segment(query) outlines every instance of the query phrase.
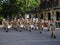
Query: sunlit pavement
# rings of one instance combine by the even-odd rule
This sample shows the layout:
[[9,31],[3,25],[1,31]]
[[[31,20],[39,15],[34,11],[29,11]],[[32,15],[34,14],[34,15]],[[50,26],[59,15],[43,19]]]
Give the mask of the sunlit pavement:
[[22,31],[22,32],[15,31],[14,29],[9,29],[9,32],[5,32],[1,26],[0,29],[0,45],[60,45],[60,30],[59,29],[57,30],[56,28],[56,37],[57,35],[56,39],[53,39],[49,36],[51,35],[50,31],[47,31],[46,29],[42,31],[42,34],[40,34],[38,30],[32,30],[31,32],[23,30]]

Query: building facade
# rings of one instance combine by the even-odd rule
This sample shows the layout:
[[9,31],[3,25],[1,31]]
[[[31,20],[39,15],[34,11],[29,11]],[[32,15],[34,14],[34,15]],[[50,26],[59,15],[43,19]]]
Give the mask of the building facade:
[[41,12],[37,13],[38,17],[42,19],[51,20],[53,18],[55,20],[60,20],[60,0],[42,0],[42,4],[40,6],[40,11]]

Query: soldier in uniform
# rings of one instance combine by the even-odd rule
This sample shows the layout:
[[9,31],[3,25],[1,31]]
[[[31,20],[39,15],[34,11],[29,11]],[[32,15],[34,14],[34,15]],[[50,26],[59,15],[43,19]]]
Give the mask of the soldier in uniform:
[[24,30],[25,29],[24,25],[25,25],[23,20],[21,20],[20,23],[20,29],[22,30],[23,29]]
[[13,18],[10,22],[10,24],[13,28],[13,22],[14,24]]
[[30,19],[28,19],[28,30],[31,31],[30,26]]
[[25,19],[25,29],[27,32],[27,19]]
[[31,20],[27,19],[26,18],[25,25],[25,30],[28,31],[26,30],[31,31],[30,28],[30,22],[29,21]]
[[50,31],[50,23],[51,21],[49,19],[48,24],[48,31]]
[[34,20],[30,19],[30,30],[34,29],[33,21]]
[[38,22],[38,28],[40,32],[41,34],[42,32],[42,21],[40,19]]
[[16,29],[21,32],[22,30],[20,28],[20,19],[18,19],[17,23],[16,21],[17,25],[16,23]]
[[25,20],[24,18],[22,24],[23,22],[23,28],[25,31]]
[[34,30],[36,30],[36,26],[35,25],[36,21],[35,20],[37,19],[33,18],[33,20]]
[[17,29],[17,19],[15,18],[13,22],[13,26],[11,26],[15,29],[17,30],[15,31],[19,31]]
[[52,18],[50,25],[51,29],[51,36],[52,38],[56,38],[55,31],[55,22]]
[[7,33],[8,31],[8,24],[6,19],[3,19],[2,23],[3,27],[4,28]]
[[37,23],[35,19],[34,26],[35,26],[35,30],[37,30]]
[[24,22],[26,20],[23,18],[21,18],[21,22]]

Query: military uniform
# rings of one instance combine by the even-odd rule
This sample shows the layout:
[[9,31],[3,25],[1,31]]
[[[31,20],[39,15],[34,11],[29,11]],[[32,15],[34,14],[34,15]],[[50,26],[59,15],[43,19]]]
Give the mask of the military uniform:
[[16,29],[21,32],[22,31],[20,27],[20,20],[18,18],[18,21],[16,23]]
[[19,31],[17,29],[17,22],[19,22],[15,19],[13,22],[13,26],[11,26],[15,29],[17,30],[15,31]]
[[34,29],[34,25],[32,20],[30,20],[30,30]]
[[50,31],[50,21],[48,21],[48,31]]
[[38,28],[40,32],[41,34],[42,32],[42,23],[40,19],[38,22]]
[[51,36],[52,38],[56,38],[55,31],[55,23],[53,19],[51,23],[50,22],[51,32]]
[[30,24],[29,20],[26,20],[25,23],[25,30],[29,30],[30,32],[29,28],[30,30]]
[[10,24],[13,28],[13,25],[14,21],[12,20],[10,22]]
[[24,24],[25,23],[21,21],[20,24],[20,29],[22,30],[23,29],[24,30],[25,29]]
[[37,30],[37,22],[34,22],[34,29]]
[[25,22],[25,30],[27,31],[28,26],[26,25],[28,25],[26,21]]
[[36,30],[35,25],[35,21],[33,19],[34,30]]
[[8,24],[6,20],[7,19],[3,19],[2,23],[3,27],[4,28],[7,33],[8,31]]

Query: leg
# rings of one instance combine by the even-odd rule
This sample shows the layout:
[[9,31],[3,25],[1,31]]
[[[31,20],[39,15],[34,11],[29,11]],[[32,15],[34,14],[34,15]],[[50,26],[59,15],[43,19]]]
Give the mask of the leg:
[[28,27],[28,30],[31,31],[30,27]]
[[6,32],[8,32],[8,28],[5,28]]
[[50,31],[49,27],[48,26],[48,31]]
[[39,29],[40,33],[42,33],[42,29],[40,27]]
[[55,40],[56,36],[55,34],[53,38],[54,38]]
[[51,39],[53,36],[53,31],[51,34]]

